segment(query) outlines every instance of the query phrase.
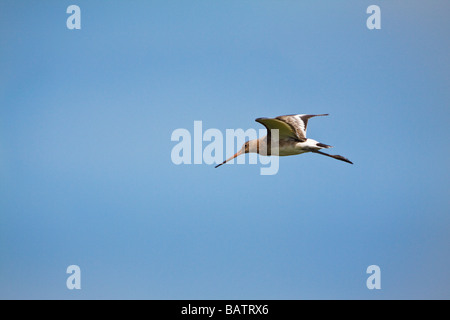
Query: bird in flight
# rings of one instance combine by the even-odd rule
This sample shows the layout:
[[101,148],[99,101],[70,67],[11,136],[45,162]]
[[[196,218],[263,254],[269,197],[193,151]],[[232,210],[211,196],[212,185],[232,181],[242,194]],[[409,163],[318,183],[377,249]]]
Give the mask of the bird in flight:
[[[296,115],[287,115],[274,118],[257,118],[255,121],[260,123],[266,127],[267,131],[267,135],[258,139],[247,141],[237,153],[216,166],[216,168],[241,155],[247,153],[257,153],[261,155],[273,155],[284,156],[295,155],[310,152],[326,156],[352,164],[351,160],[339,155],[333,155],[322,152],[321,149],[325,149],[332,148],[332,146],[320,143],[312,139],[306,138],[307,123],[310,118],[318,116],[328,116],[328,114],[321,114],[313,115],[300,114]],[[278,130],[278,141],[272,146],[273,141],[272,130]]]

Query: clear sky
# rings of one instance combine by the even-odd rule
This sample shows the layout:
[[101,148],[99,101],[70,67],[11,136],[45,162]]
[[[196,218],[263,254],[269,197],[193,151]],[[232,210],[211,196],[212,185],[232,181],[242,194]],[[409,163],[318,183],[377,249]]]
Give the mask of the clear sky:
[[[410,299],[450,299],[450,166],[450,112],[450,5],[448,1],[349,1],[235,1],[1,1],[0,6],[0,299]],[[253,119],[295,113],[327,113],[331,116],[310,119],[308,137],[336,147],[330,151],[348,157],[354,165],[313,154],[281,158],[278,175],[260,176],[260,164],[228,165],[215,169],[213,165],[176,165],[171,162],[172,132],[179,127],[192,131],[195,120],[203,121],[203,129],[263,128]],[[81,30],[66,29],[67,7],[73,3],[81,7]],[[70,265],[81,266],[81,290],[66,289],[66,269]],[[381,7],[381,30],[368,30],[366,8],[373,3]],[[367,269],[371,264],[381,267],[381,290],[366,289]]]

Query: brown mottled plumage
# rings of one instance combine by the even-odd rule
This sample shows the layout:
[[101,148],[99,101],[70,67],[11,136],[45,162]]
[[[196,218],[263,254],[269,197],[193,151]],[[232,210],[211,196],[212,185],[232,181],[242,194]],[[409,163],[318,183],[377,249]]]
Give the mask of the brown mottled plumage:
[[242,154],[249,153],[257,153],[263,155],[273,155],[284,156],[293,155],[311,152],[323,155],[352,164],[351,160],[339,155],[332,155],[321,152],[320,149],[331,148],[332,146],[317,142],[316,140],[306,138],[306,131],[309,118],[320,116],[326,116],[329,114],[308,115],[300,114],[298,115],[287,115],[274,118],[257,118],[255,121],[264,125],[267,130],[267,136],[254,140],[249,141],[244,144],[240,151],[220,164],[216,166],[216,168]]

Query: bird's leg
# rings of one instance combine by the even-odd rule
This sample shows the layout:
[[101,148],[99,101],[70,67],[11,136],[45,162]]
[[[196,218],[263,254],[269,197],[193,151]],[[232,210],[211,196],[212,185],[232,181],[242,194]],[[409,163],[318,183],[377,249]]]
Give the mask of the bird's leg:
[[339,160],[352,164],[354,164],[351,161],[344,157],[339,155],[331,155],[317,150],[313,150],[310,152],[317,153],[323,155]]

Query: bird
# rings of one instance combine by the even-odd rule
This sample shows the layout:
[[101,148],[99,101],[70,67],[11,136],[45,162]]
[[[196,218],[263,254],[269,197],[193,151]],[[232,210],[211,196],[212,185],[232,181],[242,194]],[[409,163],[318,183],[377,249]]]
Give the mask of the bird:
[[[329,157],[352,164],[350,160],[340,155],[334,155],[322,152],[321,149],[328,149],[333,147],[331,146],[306,137],[308,120],[314,117],[321,116],[327,116],[330,114],[294,114],[290,115],[279,116],[275,118],[257,118],[255,121],[264,125],[267,130],[267,135],[258,139],[247,141],[238,152],[215,167],[216,168],[241,155],[247,153],[256,153],[267,156],[274,155],[283,156],[296,155],[311,152]],[[278,142],[272,148],[272,130],[278,129]]]

